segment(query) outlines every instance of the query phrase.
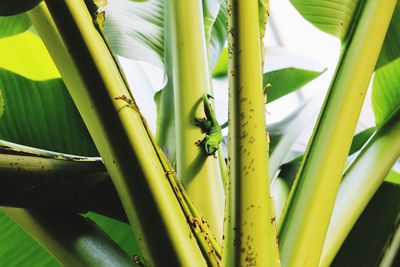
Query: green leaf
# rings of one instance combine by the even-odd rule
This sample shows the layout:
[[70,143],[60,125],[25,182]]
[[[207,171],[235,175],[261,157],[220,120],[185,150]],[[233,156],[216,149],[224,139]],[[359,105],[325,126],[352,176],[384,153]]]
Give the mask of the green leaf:
[[15,208],[2,208],[3,212],[19,225],[44,247],[64,266],[94,266],[98,267],[103,266],[133,266],[135,265],[131,257],[124,251],[91,221],[77,214],[67,212],[51,211],[30,210]]
[[341,40],[345,39],[350,28],[353,22],[353,16],[362,1],[358,0],[345,0],[341,1],[321,0],[289,0],[300,13],[303,17],[319,29],[329,34],[336,36]]
[[0,16],[0,38],[1,38],[17,34],[26,31],[31,25],[31,23],[28,17],[23,13],[24,14],[20,14],[12,16]]
[[389,122],[392,117],[400,111],[400,57],[382,67],[377,70],[373,81],[372,98],[372,105],[375,117],[375,120],[377,128],[382,127],[385,123]]
[[0,39],[0,68],[8,70],[33,80],[46,80],[54,78],[60,78],[60,75],[51,58],[47,51],[47,50],[40,38],[31,32],[24,32],[24,33],[9,37]]
[[400,2],[398,1],[392,17],[392,19],[387,32],[377,64],[376,69],[394,60],[400,56],[400,48],[399,44],[400,36]]
[[397,223],[400,219],[400,185],[385,182],[380,188],[374,196],[353,228],[332,264],[333,267],[352,266],[378,266],[381,257],[386,245],[391,238],[396,228]]
[[349,155],[351,155],[356,152],[360,150],[369,139],[374,133],[375,131],[375,127],[371,127],[371,128],[366,129],[357,134],[353,137],[352,143],[350,148]]
[[2,212],[0,212],[0,226],[1,230],[0,255],[0,266],[15,267],[25,266],[40,267],[49,267],[62,266],[22,229]]
[[311,71],[303,69],[293,68],[286,68],[265,73],[263,77],[263,84],[267,98],[268,104],[302,87],[309,82],[316,78],[324,72]]
[[228,61],[228,51],[226,46],[222,51],[218,60],[216,63],[212,74],[214,78],[216,78],[223,77],[227,75]]
[[387,182],[398,184],[400,185],[400,173],[399,173],[395,171],[390,171],[385,180]]
[[0,138],[4,140],[44,149],[71,154],[92,156],[97,155],[97,151],[89,134],[64,84],[61,79],[55,79],[44,81],[33,81],[11,72],[0,68],[0,90],[3,96],[4,102],[4,113],[0,120]]
[[19,0],[17,1],[1,1],[0,4],[0,16],[5,16],[14,15],[31,9],[41,2],[41,0]]

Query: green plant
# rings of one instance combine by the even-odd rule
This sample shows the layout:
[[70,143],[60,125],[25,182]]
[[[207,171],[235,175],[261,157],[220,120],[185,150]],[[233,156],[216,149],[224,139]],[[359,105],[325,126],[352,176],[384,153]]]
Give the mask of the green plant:
[[[294,112],[278,123],[265,125],[265,104],[283,98],[319,76],[323,72],[294,68],[285,68],[263,74],[264,58],[264,35],[269,13],[269,1],[219,0],[150,0],[146,1],[100,0],[47,0],[24,3],[0,5],[0,177],[1,223],[6,241],[0,244],[0,265],[13,266],[189,266],[389,266],[399,260],[400,204],[400,174],[391,169],[400,156],[400,52],[398,42],[400,35],[400,3],[394,0],[323,1],[290,0],[295,8],[314,26],[340,39],[342,43],[340,58],[306,150],[295,154],[291,149],[299,132],[318,102],[316,98],[306,101]],[[229,84],[229,112],[228,135],[214,154],[195,144],[205,136],[195,119],[210,118],[210,106],[202,104],[205,94],[214,95],[212,77],[227,77]],[[160,68],[167,78],[165,87],[153,96],[157,106],[157,125],[155,138],[134,97],[135,90],[144,90],[147,83],[129,84],[131,70],[121,67],[118,55],[144,61]],[[372,76],[372,104],[376,123],[375,127],[353,135]],[[374,236],[365,241],[364,256],[360,256],[357,245],[366,232]],[[15,224],[20,226],[52,255],[47,254]],[[347,164],[350,153],[356,158]]]

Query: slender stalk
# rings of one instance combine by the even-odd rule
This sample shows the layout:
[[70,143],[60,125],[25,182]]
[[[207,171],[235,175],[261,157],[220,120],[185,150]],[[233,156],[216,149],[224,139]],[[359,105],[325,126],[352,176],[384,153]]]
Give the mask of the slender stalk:
[[173,0],[168,2],[168,13],[170,24],[172,61],[174,68],[173,76],[174,80],[175,114],[177,149],[176,153],[177,173],[189,195],[200,209],[218,238],[222,238],[224,192],[218,162],[214,157],[206,155],[204,148],[195,145],[196,141],[204,139],[204,134],[196,124],[195,118],[205,118],[202,100],[204,95],[210,92],[210,83],[202,8],[202,0]]
[[64,266],[88,267],[111,266],[136,266],[132,258],[94,224],[77,214],[54,212],[37,211],[14,208],[0,208],[4,213],[21,226],[37,241],[45,247],[47,251],[51,254]]
[[394,233],[392,240],[389,246],[385,252],[379,265],[379,267],[384,267],[393,266],[396,264],[395,262],[400,250],[400,223],[399,221],[397,228]]
[[268,154],[268,144],[265,129],[265,114],[263,98],[259,24],[258,15],[258,1],[229,0],[227,9],[228,13],[229,89],[229,137],[228,142],[229,154],[228,158],[229,176],[227,199],[225,234],[223,257],[224,266],[280,266],[276,240],[275,219],[273,213],[272,201],[269,195]]
[[283,223],[280,229],[280,248],[282,264],[286,266],[317,266],[319,261],[336,195],[341,180],[342,174],[354,131],[370,79],[376,63],[396,2],[395,0],[371,0],[365,2],[360,10],[358,20],[348,41],[330,88],[304,159],[302,166],[288,200],[288,205],[283,218]]
[[349,233],[368,203],[380,186],[396,161],[400,155],[400,120],[395,124],[379,130],[346,171],[339,189],[332,215],[320,262],[320,266],[329,266]]
[[[94,26],[90,15],[83,0],[73,0],[63,1],[49,0],[45,2],[49,8],[51,19],[44,9],[38,11],[30,17],[39,16],[35,24],[55,61],[67,85],[68,89],[90,132],[120,197],[126,213],[141,247],[146,261],[153,266],[204,266],[205,262],[196,241],[192,237],[184,215],[168,180],[164,179],[165,173],[151,137],[133,99],[109,50],[101,36]],[[57,30],[51,25],[47,25],[52,18],[55,22]],[[57,29],[62,38],[62,42],[58,37]],[[68,50],[63,47],[63,41]],[[53,34],[46,34],[46,30]]]

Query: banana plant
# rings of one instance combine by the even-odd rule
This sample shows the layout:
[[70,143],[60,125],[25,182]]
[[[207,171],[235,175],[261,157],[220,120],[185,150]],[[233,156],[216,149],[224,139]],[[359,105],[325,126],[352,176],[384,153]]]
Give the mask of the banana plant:
[[[326,0],[290,0],[293,7],[316,28],[339,39],[341,43],[340,56],[328,88],[290,108],[294,111],[278,122],[270,123],[269,107],[291,97],[309,83],[324,74],[325,68],[316,69],[293,66],[270,69],[273,57],[264,44],[270,42],[266,31],[270,16],[275,17],[268,0],[107,0],[22,0],[0,4],[0,223],[1,227],[0,266],[339,266],[396,266],[400,261],[400,176],[398,168],[400,151],[400,4],[395,0],[330,1]],[[376,125],[359,132],[355,132],[363,105],[372,107]],[[228,121],[222,120],[217,96],[225,87]],[[307,126],[314,128],[304,149],[293,149]],[[152,117],[146,113],[149,105],[154,106]],[[372,103],[364,103],[369,89]]]

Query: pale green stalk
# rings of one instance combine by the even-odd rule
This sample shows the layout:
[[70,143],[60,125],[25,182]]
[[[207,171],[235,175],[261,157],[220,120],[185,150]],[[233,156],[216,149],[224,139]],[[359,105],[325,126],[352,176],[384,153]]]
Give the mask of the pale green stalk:
[[204,118],[203,96],[210,92],[210,83],[203,17],[201,0],[173,0],[168,2],[168,14],[170,23],[170,34],[173,71],[175,106],[175,118],[177,147],[176,156],[177,174],[194,203],[200,209],[219,239],[221,239],[222,235],[224,200],[224,192],[218,162],[214,157],[206,155],[204,148],[195,144],[198,140],[202,140],[205,135],[196,124],[195,118]]
[[317,266],[319,261],[336,195],[355,128],[368,86],[373,71],[397,0],[371,0],[365,2],[359,14],[359,19],[355,25],[354,30],[344,47],[344,53],[339,64],[308,148],[301,168],[288,202],[279,236],[282,266]]
[[342,245],[347,236],[372,197],[382,183],[394,164],[400,156],[400,119],[396,124],[380,129],[372,139],[360,153],[352,164],[348,168],[345,173],[338,192],[320,261],[320,266],[329,266]]
[[225,236],[223,251],[223,266],[280,266],[276,240],[275,218],[273,214],[273,207],[269,192],[268,142],[265,127],[265,115],[262,82],[260,38],[257,1],[231,0],[228,3],[228,41],[229,63],[228,69],[229,77],[229,120],[228,159],[229,177],[226,207]]
[[[123,204],[125,211],[143,251],[146,262],[153,266],[205,266],[205,261],[188,225],[171,186],[165,176],[165,171],[157,153],[152,139],[143,119],[130,95],[129,91],[111,54],[102,37],[94,26],[85,4],[82,0],[70,0],[66,1],[46,0],[51,16],[50,18],[43,5],[31,13],[34,23],[46,44],[89,131],[112,179]],[[57,28],[51,24],[53,18]],[[58,30],[63,40],[58,36]],[[64,41],[68,51],[63,45]]]
[[94,224],[81,216],[77,214],[58,212],[28,210],[16,208],[3,208],[0,209],[8,216],[18,224],[46,249],[58,262],[64,266],[85,267],[128,266],[136,266],[131,257]]

